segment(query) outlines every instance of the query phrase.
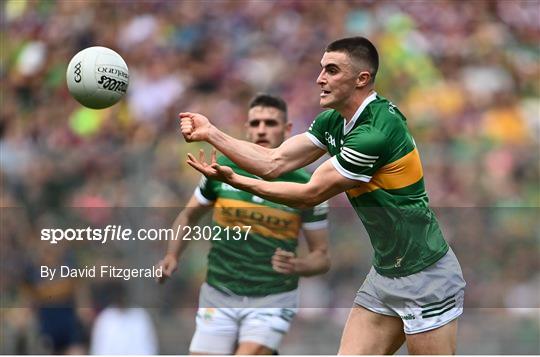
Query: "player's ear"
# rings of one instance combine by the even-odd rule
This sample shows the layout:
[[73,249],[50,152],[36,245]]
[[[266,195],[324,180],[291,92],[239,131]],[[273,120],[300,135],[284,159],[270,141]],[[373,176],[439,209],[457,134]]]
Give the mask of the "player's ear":
[[285,125],[285,133],[286,137],[290,137],[292,130],[292,122],[286,122]]
[[249,129],[249,125],[247,121],[244,124],[244,138],[249,141],[250,141],[250,133],[248,129]]
[[371,75],[370,72],[366,71],[362,71],[357,75],[356,86],[358,88],[362,88],[366,86],[370,83],[371,79]]

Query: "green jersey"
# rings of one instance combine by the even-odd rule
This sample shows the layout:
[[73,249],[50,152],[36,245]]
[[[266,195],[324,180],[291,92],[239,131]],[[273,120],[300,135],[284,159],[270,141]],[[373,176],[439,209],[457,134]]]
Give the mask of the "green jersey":
[[428,205],[428,198],[424,186],[423,173],[419,154],[414,141],[407,128],[405,116],[388,100],[373,93],[361,105],[349,123],[335,110],[328,110],[318,115],[308,130],[307,135],[314,144],[326,150],[332,156],[331,161],[337,171],[345,177],[360,181],[358,186],[346,192],[348,198],[367,230],[374,250],[373,266],[382,276],[397,277],[413,274],[433,264],[447,252],[448,248],[433,212]]
[[[205,205],[214,204],[213,223],[219,235],[211,240],[212,245],[208,257],[208,268],[206,280],[208,284],[220,290],[244,296],[259,296],[279,293],[297,289],[299,276],[282,274],[272,270],[271,259],[277,247],[289,251],[296,251],[300,229],[321,229],[327,227],[327,202],[308,210],[300,210],[266,200],[247,192],[239,190],[225,183],[203,178],[194,195],[200,203]],[[301,183],[309,182],[310,176],[305,170],[297,170],[285,174],[274,180]],[[227,158],[222,156],[218,158],[218,164],[231,167],[238,174],[254,178],[257,177],[241,169]],[[233,230],[241,228],[243,232],[242,237],[239,241],[232,238],[235,234]],[[245,226],[250,226],[247,236]]]

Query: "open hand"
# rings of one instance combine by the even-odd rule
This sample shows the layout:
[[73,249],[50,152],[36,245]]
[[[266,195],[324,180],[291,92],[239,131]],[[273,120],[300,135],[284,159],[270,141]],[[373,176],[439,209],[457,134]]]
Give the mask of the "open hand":
[[188,158],[186,162],[195,169],[197,170],[207,177],[220,181],[225,182],[230,182],[234,176],[234,172],[231,168],[217,164],[216,159],[216,150],[212,148],[211,159],[210,163],[206,163],[205,153],[202,148],[199,152],[199,157],[198,161],[191,153],[188,153]]
[[181,132],[187,142],[200,141],[207,141],[208,139],[209,131],[211,127],[210,121],[204,116],[198,113],[182,112],[179,116]]

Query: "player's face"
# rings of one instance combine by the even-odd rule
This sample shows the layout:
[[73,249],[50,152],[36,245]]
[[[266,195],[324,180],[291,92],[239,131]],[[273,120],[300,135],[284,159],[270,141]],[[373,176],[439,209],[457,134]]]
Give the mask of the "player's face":
[[339,110],[347,106],[347,103],[354,93],[357,86],[357,80],[359,72],[355,68],[350,58],[346,53],[340,52],[325,52],[322,58],[321,63],[322,69],[317,79],[317,84],[321,87],[320,100],[320,105],[325,108],[330,108]]
[[268,148],[276,148],[281,144],[290,133],[291,127],[291,123],[286,123],[283,112],[276,108],[272,107],[255,106],[249,110],[246,125],[247,138],[249,141]]

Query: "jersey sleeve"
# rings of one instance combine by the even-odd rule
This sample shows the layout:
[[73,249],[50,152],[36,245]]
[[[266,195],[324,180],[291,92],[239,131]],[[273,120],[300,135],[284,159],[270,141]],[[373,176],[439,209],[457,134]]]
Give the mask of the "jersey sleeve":
[[314,207],[310,209],[302,211],[301,215],[302,223],[302,229],[309,230],[314,230],[323,229],[328,227],[328,221],[327,217],[329,209],[329,206],[327,200]]
[[388,141],[385,135],[376,129],[372,128],[363,129],[359,128],[358,130],[348,135],[339,153],[331,158],[331,162],[339,173],[347,178],[364,182],[369,182],[376,171],[385,164],[386,158],[386,152],[388,149]]
[[210,180],[203,175],[197,187],[194,192],[195,197],[200,204],[207,206],[212,205],[215,200],[217,199],[217,195],[214,182]]
[[305,135],[318,147],[322,149],[327,151],[327,144],[325,134],[327,130],[328,125],[329,111],[326,111],[319,114],[314,120]]

